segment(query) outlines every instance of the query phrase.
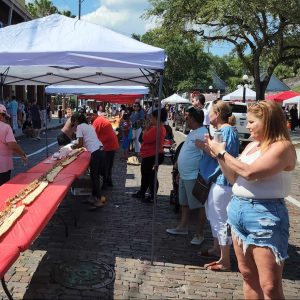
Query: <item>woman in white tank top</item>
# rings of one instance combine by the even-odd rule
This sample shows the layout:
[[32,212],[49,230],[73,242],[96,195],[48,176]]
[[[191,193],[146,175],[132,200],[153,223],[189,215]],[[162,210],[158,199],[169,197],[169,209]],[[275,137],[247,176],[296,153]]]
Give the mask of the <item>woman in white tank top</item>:
[[226,152],[223,144],[207,139],[207,145],[217,158],[225,177],[233,184],[233,196],[227,208],[228,216],[228,223],[231,228],[234,247],[240,271],[242,273],[244,282],[243,287],[245,299],[280,299],[284,298],[282,286],[282,276],[284,261],[287,257],[287,253],[289,229],[288,213],[283,198],[288,195],[290,187],[290,174],[296,164],[296,154],[295,149],[291,142],[286,125],[286,121],[281,107],[273,101],[262,101],[248,107],[248,122],[247,126],[254,141],[248,145],[239,158],[235,158]]

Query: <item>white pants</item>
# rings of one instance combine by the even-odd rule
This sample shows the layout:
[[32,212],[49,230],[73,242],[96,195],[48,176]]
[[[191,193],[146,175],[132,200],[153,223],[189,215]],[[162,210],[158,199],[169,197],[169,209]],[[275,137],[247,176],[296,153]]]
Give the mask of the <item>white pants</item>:
[[142,131],[142,128],[141,127],[137,129],[133,129],[132,131],[132,135],[134,140],[135,146],[135,152],[138,153],[140,152],[141,144],[140,146],[139,138]]
[[206,216],[210,223],[211,228],[213,237],[218,239],[219,245],[223,246],[232,244],[232,240],[227,231],[227,206],[231,198],[232,192],[232,187],[221,185],[219,185],[212,183],[206,204],[205,205]]

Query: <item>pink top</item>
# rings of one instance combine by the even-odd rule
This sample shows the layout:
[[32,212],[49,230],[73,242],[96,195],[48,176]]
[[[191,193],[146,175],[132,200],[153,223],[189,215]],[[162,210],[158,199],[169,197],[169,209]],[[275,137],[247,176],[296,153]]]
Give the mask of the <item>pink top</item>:
[[0,122],[0,173],[3,173],[13,169],[12,151],[8,147],[7,143],[12,142],[16,142],[12,129],[9,125],[1,121]]

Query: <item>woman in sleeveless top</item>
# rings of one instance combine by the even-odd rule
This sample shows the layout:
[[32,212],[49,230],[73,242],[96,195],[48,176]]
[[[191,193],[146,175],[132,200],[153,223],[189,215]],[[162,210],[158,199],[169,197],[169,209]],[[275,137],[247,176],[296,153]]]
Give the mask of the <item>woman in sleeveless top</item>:
[[288,214],[283,198],[288,195],[290,187],[290,174],[296,164],[296,153],[290,139],[282,109],[278,104],[272,101],[262,101],[248,107],[248,122],[247,126],[254,141],[248,145],[239,158],[235,158],[226,152],[223,144],[208,139],[207,143],[211,151],[217,158],[223,172],[227,178],[233,185],[233,196],[227,208],[228,216],[228,222],[231,228],[234,247],[240,271],[243,277],[243,289],[245,299],[283,299],[282,276],[284,261],[287,257],[289,227]]

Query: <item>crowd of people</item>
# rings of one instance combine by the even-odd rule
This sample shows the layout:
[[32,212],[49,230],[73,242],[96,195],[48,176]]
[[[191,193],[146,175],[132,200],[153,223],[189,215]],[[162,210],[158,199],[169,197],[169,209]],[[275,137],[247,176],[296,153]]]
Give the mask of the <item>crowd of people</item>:
[[16,96],[11,97],[0,101],[2,105],[6,107],[7,113],[7,119],[8,123],[11,127],[14,135],[19,128],[26,136],[33,139],[37,141],[41,139],[40,135],[42,127],[43,127],[46,121],[46,117],[48,122],[51,120],[51,111],[48,103],[45,113],[41,110],[39,105],[37,104],[37,100],[29,101],[25,102],[16,98]]
[[[182,208],[181,213],[181,220],[177,227],[166,230],[169,234],[178,235],[188,235],[189,210],[199,209],[199,219],[198,232],[190,243],[200,245],[204,242],[203,225],[205,216],[209,221],[214,242],[211,248],[200,251],[199,255],[212,258],[212,262],[203,266],[207,269],[215,271],[230,271],[230,245],[233,243],[238,265],[244,281],[243,287],[245,299],[283,299],[282,276],[284,262],[287,256],[289,229],[288,213],[283,199],[288,195],[291,187],[291,172],[295,167],[297,159],[295,149],[290,139],[283,110],[278,104],[272,101],[261,101],[248,107],[248,123],[247,127],[253,141],[249,143],[243,152],[239,156],[239,143],[237,131],[234,125],[235,121],[229,106],[225,101],[215,101],[208,115],[211,124],[216,130],[216,136],[221,134],[222,139],[211,137],[209,133],[199,132],[203,127],[204,115],[203,111],[196,116],[194,110],[188,109],[186,117],[192,131],[188,135],[182,147],[178,158],[179,178],[179,201]],[[192,193],[198,173],[211,184],[210,189],[205,205],[205,214],[202,205]],[[195,99],[192,104],[198,109]]]
[[[211,257],[212,261],[204,266],[208,270],[217,271],[231,271],[230,248],[233,243],[240,271],[243,277],[245,298],[283,298],[282,277],[284,262],[287,256],[289,229],[288,213],[284,201],[289,192],[291,184],[291,172],[295,167],[297,159],[295,149],[290,139],[283,110],[278,104],[272,101],[261,101],[248,107],[248,127],[252,140],[239,156],[239,140],[234,118],[229,104],[221,100],[213,102],[210,112],[203,110],[205,99],[201,93],[192,96],[192,106],[187,109],[185,116],[187,124],[191,130],[184,142],[179,153],[177,161],[179,173],[177,178],[179,201],[181,208],[181,219],[177,226],[166,230],[169,235],[188,235],[191,210],[198,210],[197,230],[190,244],[202,245],[205,240],[204,227],[207,218],[209,222],[214,241],[212,246],[199,252],[200,256]],[[159,112],[157,103],[147,110],[142,107],[138,100],[131,106],[120,106],[119,137],[121,141],[123,154],[122,159],[126,161],[131,150],[141,161],[141,180],[140,189],[131,195],[143,202],[152,202],[160,184],[155,179],[155,171],[164,160],[164,143],[169,127],[165,122],[172,117],[171,109],[162,108]],[[104,205],[102,189],[113,186],[112,171],[115,153],[119,148],[119,141],[110,121],[101,114],[69,111],[66,122],[57,137],[59,146],[68,145],[75,137],[77,141],[72,147],[85,147],[91,152],[90,173],[92,188],[92,196],[86,201],[91,205],[89,210],[95,210]],[[0,166],[0,185],[8,180],[12,166],[10,151],[15,151],[26,162],[26,154],[15,142],[12,130],[18,119],[11,110],[12,128],[3,121],[9,116],[8,109],[4,105],[0,105],[0,131],[5,132],[0,141],[0,155],[5,157],[6,163]],[[207,198],[201,201],[194,195],[193,190],[199,175],[211,186]],[[37,121],[38,107],[34,102],[29,109],[34,128],[41,127]],[[211,137],[209,125],[214,126],[215,134]],[[156,140],[159,131],[160,140]],[[155,158],[158,151],[158,162]],[[100,182],[103,177],[102,188]]]

